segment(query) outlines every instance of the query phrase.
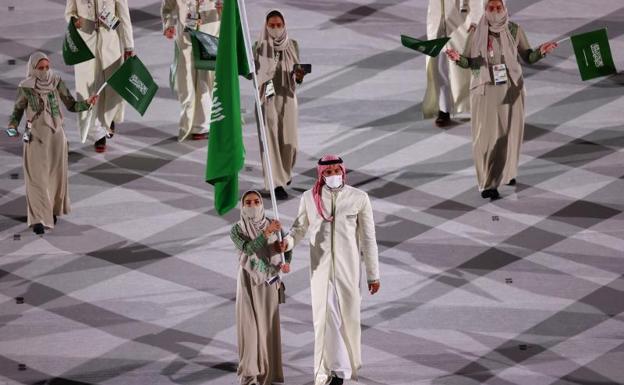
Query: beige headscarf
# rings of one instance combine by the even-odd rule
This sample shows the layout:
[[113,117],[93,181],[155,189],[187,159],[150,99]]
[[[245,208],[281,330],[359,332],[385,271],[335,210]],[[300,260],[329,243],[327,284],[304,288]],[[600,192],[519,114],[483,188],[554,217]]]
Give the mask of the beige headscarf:
[[265,21],[269,14],[275,12],[279,13],[284,21],[284,30],[282,34],[275,39],[270,36],[266,21],[259,40],[259,59],[258,57],[259,66],[258,81],[261,86],[268,81],[274,79],[277,66],[276,56],[280,55],[282,84],[287,85],[293,93],[296,86],[296,82],[292,71],[294,64],[299,63],[296,50],[294,45],[288,37],[287,29],[283,12],[277,9],[273,9],[266,13]]
[[501,0],[504,7],[504,17],[498,22],[491,20],[487,11],[488,0],[485,3],[486,10],[480,20],[475,32],[470,51],[469,56],[473,58],[482,57],[484,62],[479,72],[479,82],[478,86],[488,83],[492,81],[489,69],[490,65],[489,63],[488,46],[489,32],[499,33],[502,53],[506,65],[512,82],[517,85],[522,75],[522,69],[518,60],[518,42],[512,35],[509,28],[509,16],[507,6],[505,0]]
[[[43,115],[44,121],[55,133],[57,129],[62,126],[63,119],[56,90],[60,81],[60,76],[51,70],[48,70],[45,77],[37,77],[37,66],[40,61],[44,59],[50,61],[47,55],[39,51],[31,55],[28,62],[27,73],[27,78],[20,83],[18,87],[33,89],[39,96],[39,100],[43,101],[43,109],[40,113]],[[50,99],[54,100],[55,106],[51,106]],[[53,113],[52,108],[56,108],[57,114]],[[52,96],[48,95],[52,92]]]
[[[278,274],[279,270],[279,264],[281,261],[281,255],[273,253],[270,246],[277,240],[277,235],[272,234],[267,241],[267,247],[257,251],[254,255],[247,255],[241,250],[239,260],[240,265],[249,273],[254,285],[262,285],[270,278]],[[240,218],[238,225],[244,235],[251,240],[255,239],[258,235],[264,231],[269,224],[269,220],[265,215],[264,210],[264,206],[262,205],[260,218],[253,218],[245,214],[244,205],[244,200],[247,195],[254,193],[262,200],[260,193],[254,190],[249,190],[242,195],[240,205]],[[258,265],[260,259],[269,266],[268,271],[263,271],[257,268],[253,268],[254,265]]]

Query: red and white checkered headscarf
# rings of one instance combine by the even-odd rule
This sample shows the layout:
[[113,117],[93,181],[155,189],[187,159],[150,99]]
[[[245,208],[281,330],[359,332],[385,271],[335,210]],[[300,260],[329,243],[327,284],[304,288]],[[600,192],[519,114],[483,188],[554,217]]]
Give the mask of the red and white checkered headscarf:
[[326,184],[322,173],[331,165],[338,164],[342,170],[343,184],[346,183],[346,168],[344,165],[343,161],[339,156],[333,155],[325,155],[318,161],[317,168],[317,180],[312,191],[315,204],[317,211],[325,221],[332,222],[334,218],[330,215],[326,217],[322,201],[322,187]]

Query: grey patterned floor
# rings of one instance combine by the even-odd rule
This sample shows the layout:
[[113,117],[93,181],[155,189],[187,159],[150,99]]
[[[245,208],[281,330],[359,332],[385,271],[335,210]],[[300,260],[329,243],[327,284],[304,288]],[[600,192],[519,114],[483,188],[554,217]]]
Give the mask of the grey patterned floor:
[[[528,90],[526,135],[518,187],[502,189],[503,199],[491,204],[478,197],[470,154],[470,124],[465,120],[445,131],[420,118],[419,103],[424,92],[424,58],[399,46],[399,33],[420,36],[425,32],[425,0],[345,1],[249,1],[249,15],[255,37],[266,9],[279,5],[286,13],[291,36],[301,41],[303,61],[313,63],[314,71],[300,91],[300,154],[290,200],[279,207],[287,225],[291,223],[300,193],[313,183],[315,159],[325,153],[339,153],[346,159],[351,183],[369,192],[373,200],[381,253],[382,289],[379,295],[363,297],[363,384],[510,385],[624,384],[624,193],[623,75],[581,83],[568,42],[535,68],[525,68]],[[36,237],[26,228],[20,144],[0,138],[0,384],[235,384],[236,350],[234,311],[236,256],[227,233],[237,214],[216,217],[210,188],[203,182],[206,142],[176,143],[178,106],[166,84],[173,46],[160,35],[158,0],[131,0],[138,55],[149,65],[162,89],[143,119],[132,110],[105,155],[78,143],[74,117],[68,116],[66,128],[70,141],[72,213],[44,238]],[[72,69],[59,64],[64,0],[0,0],[0,119],[5,122],[29,54],[36,49],[48,51],[67,82],[73,82]],[[618,69],[624,68],[624,5],[621,0],[512,0],[513,17],[536,43],[607,25]],[[281,308],[286,384],[311,384],[313,344],[306,246],[296,249],[294,271],[287,277],[288,303]],[[242,177],[242,189],[261,185],[255,127],[246,125],[247,165]],[[249,83],[243,89],[247,111],[253,110]]]

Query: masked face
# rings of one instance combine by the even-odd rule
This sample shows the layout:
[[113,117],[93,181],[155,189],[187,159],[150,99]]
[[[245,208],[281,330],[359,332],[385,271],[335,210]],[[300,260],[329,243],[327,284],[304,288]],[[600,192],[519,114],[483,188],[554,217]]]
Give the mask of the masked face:
[[506,12],[502,11],[503,12],[493,12],[487,11],[486,14],[486,18],[490,24],[498,24],[503,23],[506,17]]
[[46,70],[35,69],[34,71],[34,75],[36,79],[40,81],[44,81],[48,80],[50,75],[50,71],[46,69]]
[[256,222],[259,222],[263,217],[263,206],[259,205],[261,206],[246,206],[242,208],[243,214],[246,217]]
[[336,175],[326,176],[324,178],[326,184],[329,188],[334,189],[341,187],[343,183],[343,177],[341,173],[340,175]]
[[268,28],[268,32],[270,37],[274,39],[276,39],[283,35],[284,29],[283,27],[279,28]]

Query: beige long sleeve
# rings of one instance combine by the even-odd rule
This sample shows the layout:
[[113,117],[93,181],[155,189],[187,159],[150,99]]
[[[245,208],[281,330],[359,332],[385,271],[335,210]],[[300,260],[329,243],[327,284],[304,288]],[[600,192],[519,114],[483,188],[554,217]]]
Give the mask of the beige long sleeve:
[[304,194],[301,199],[297,216],[293,224],[289,233],[285,238],[288,246],[287,251],[292,250],[305,236],[308,230],[309,226],[309,222],[308,215],[306,207],[305,198]]
[[357,224],[358,238],[360,251],[366,268],[367,278],[369,282],[374,281],[379,279],[379,273],[378,250],[376,239],[375,227],[372,208],[368,195],[366,195],[362,207],[358,213]]
[[120,30],[119,32],[122,45],[125,51],[130,51],[134,50],[133,29],[127,0],[116,0],[116,4],[117,16],[120,20]]

